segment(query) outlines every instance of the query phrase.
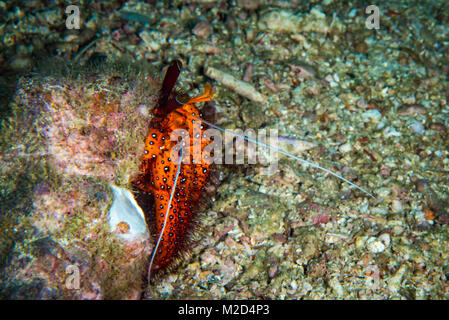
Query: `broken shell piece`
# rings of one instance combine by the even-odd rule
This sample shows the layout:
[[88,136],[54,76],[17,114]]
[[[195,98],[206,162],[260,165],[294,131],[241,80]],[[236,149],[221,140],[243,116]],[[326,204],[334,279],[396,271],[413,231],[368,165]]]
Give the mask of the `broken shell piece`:
[[409,116],[419,114],[425,114],[427,113],[427,109],[424,106],[420,104],[414,104],[410,105],[405,105],[399,108],[397,112],[398,112],[399,115],[405,115]]
[[313,148],[317,146],[316,145],[312,143],[302,140],[295,139],[282,136],[279,136],[278,139],[279,144],[279,148],[295,155],[299,155],[305,151]]
[[208,21],[201,21],[193,28],[192,33],[198,37],[203,39],[208,38],[211,33],[211,27]]
[[298,78],[302,79],[311,78],[318,78],[318,74],[316,70],[313,66],[302,61],[296,61],[295,64],[289,64],[292,71],[295,72],[298,77]]
[[380,253],[384,251],[385,249],[389,247],[390,243],[390,238],[389,234],[385,233],[377,237],[372,237],[368,239],[367,243],[367,247],[370,252],[375,253]]
[[113,192],[114,198],[112,205],[109,211],[109,224],[111,231],[116,233],[121,238],[127,241],[132,241],[138,238],[148,238],[148,233],[144,215],[142,210],[137,203],[129,190],[111,185],[110,186]]

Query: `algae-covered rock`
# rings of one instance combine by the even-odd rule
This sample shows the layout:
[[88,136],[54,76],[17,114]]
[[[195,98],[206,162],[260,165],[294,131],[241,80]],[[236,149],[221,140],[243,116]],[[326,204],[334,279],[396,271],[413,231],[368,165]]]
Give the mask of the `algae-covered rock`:
[[[144,284],[147,260],[151,247],[147,232],[140,232],[138,236],[124,237],[130,226],[118,223],[113,231],[109,226],[109,210],[115,197],[110,186],[129,194],[130,180],[138,173],[148,124],[148,111],[154,100],[155,85],[128,67],[109,66],[98,72],[83,69],[67,74],[23,77],[20,81],[15,95],[10,104],[11,116],[1,122],[1,182],[0,187],[2,232],[0,237],[1,259],[0,296],[13,299],[29,298],[34,299],[66,298],[84,299],[119,298],[139,298]],[[145,221],[141,218],[134,221],[143,224],[139,230],[146,230]],[[126,206],[116,204],[116,208],[127,211]]]

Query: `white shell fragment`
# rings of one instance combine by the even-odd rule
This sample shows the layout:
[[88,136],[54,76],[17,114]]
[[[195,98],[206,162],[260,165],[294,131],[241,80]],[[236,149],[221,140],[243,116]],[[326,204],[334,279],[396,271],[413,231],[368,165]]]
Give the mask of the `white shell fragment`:
[[144,42],[150,52],[154,52],[158,51],[161,47],[161,45],[165,44],[165,37],[162,33],[157,31],[151,32],[145,30],[141,32],[140,31],[139,36]]
[[371,237],[367,242],[367,247],[370,252],[375,253],[380,253],[384,251],[390,244],[390,238],[389,234],[385,233],[376,238],[377,237]]
[[278,136],[278,146],[279,148],[295,155],[299,155],[305,151],[306,151],[315,147],[316,147],[316,144],[306,141],[282,136]]
[[110,186],[113,192],[114,198],[112,205],[109,211],[109,223],[111,231],[117,233],[120,238],[128,241],[132,241],[140,237],[145,238],[149,237],[143,211],[142,210],[137,203],[129,190],[112,185]]
[[374,110],[369,110],[362,113],[362,116],[365,122],[373,121],[376,122],[380,121],[382,118],[382,114],[376,109],[372,109]]

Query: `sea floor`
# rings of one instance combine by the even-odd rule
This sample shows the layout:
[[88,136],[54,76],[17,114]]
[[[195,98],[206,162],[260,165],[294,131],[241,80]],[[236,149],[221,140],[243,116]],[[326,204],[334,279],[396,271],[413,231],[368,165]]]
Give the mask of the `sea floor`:
[[[373,28],[371,12],[366,14],[365,1],[239,1],[139,2],[88,2],[81,9],[80,29],[67,30],[63,3],[49,0],[45,9],[40,0],[0,2],[0,36],[3,40],[0,46],[2,134],[0,191],[2,215],[0,298],[29,298],[274,299],[449,299],[449,252],[449,106],[449,12],[446,1],[390,1],[388,6],[378,1],[379,29]],[[374,199],[327,173],[280,155],[277,168],[266,174],[263,165],[216,165],[220,183],[209,207],[199,215],[199,229],[190,255],[171,273],[151,287],[141,290],[140,286],[153,239],[123,245],[103,225],[113,198],[108,183],[126,187],[142,156],[142,141],[164,68],[171,59],[180,59],[185,66],[178,85],[192,96],[201,92],[205,83],[215,86],[216,124],[227,129],[277,129],[282,149],[338,173],[374,195]],[[88,65],[96,72],[68,77],[66,71],[54,72],[51,66],[42,66],[42,57]],[[80,264],[83,287],[76,292],[66,286],[66,266]],[[107,62],[119,61],[144,66],[125,78],[120,71],[103,70]],[[47,73],[28,72],[37,65]],[[100,105],[108,106],[108,114],[94,108]],[[118,274],[126,275],[118,280],[109,280]]]

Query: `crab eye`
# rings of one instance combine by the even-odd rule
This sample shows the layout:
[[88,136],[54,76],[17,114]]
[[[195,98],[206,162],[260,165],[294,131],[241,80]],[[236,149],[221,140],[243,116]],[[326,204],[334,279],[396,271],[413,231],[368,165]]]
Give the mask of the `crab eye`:
[[178,93],[180,94],[176,95],[175,99],[179,104],[183,105],[187,103],[190,99],[189,95],[185,93]]

